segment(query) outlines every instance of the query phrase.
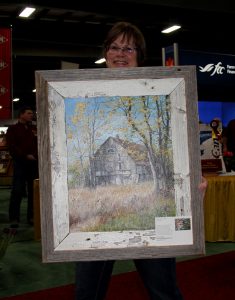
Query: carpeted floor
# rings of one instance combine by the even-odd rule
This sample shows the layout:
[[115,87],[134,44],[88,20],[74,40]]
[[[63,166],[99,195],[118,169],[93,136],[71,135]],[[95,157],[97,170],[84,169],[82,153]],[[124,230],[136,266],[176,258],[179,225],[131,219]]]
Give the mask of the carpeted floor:
[[[24,221],[26,218],[26,202],[24,198],[21,206],[22,222],[13,240],[9,246],[5,255],[0,262],[0,299],[23,300],[55,300],[61,300],[74,299],[74,263],[63,263],[43,264],[41,260],[41,245],[40,241],[34,239],[34,228],[27,225]],[[177,261],[187,260],[184,265],[184,262],[177,263],[177,269],[179,273],[179,282],[182,290],[185,296],[185,300],[212,300],[222,300],[235,299],[235,294],[231,282],[235,282],[234,255],[231,258],[228,254],[235,250],[235,243],[206,243],[206,257],[200,259],[196,258],[195,262],[189,257],[183,257],[177,258]],[[128,300],[143,300],[147,299],[146,292],[140,279],[135,271],[134,265],[132,261],[116,261],[112,279],[109,291],[108,290],[107,300],[126,300],[127,289],[128,287]],[[0,206],[0,229],[9,226],[8,221],[8,209],[10,189],[2,188],[0,192],[1,205]],[[221,255],[216,254],[225,252],[225,256]],[[232,298],[226,295],[231,292]],[[209,259],[212,254],[213,258]],[[209,296],[213,293],[213,297]],[[188,264],[188,259],[191,259]]]
[[230,251],[232,252],[223,253],[189,261],[184,261],[177,264],[178,279],[179,285],[186,300],[230,300],[235,299],[235,251]]
[[[196,259],[178,262],[177,267],[178,282],[185,300],[231,300],[235,299],[235,251],[231,251],[226,253],[218,254]],[[147,300],[148,298],[147,294],[138,273],[134,271],[113,276],[111,282],[106,299],[107,300],[122,300],[126,299],[131,300]],[[68,300],[74,299],[74,284],[64,286],[16,296],[4,298],[2,300]]]

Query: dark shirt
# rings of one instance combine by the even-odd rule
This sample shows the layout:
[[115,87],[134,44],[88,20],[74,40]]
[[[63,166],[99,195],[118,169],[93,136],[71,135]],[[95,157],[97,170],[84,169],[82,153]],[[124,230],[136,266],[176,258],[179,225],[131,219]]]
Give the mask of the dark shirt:
[[33,155],[36,159],[37,157],[37,145],[36,130],[36,126],[29,124],[24,124],[19,122],[15,124],[10,126],[7,131],[6,136],[6,140],[9,151],[13,159],[27,159],[27,155]]
[[235,153],[235,119],[232,119],[228,124],[227,128],[224,128],[223,132],[223,136],[226,138],[226,142],[227,150],[232,152]]

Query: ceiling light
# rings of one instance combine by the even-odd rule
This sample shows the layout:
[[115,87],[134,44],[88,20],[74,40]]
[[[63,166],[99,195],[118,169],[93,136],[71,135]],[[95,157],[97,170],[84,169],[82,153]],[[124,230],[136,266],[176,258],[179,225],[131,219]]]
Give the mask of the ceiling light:
[[36,89],[33,89],[32,92],[35,93],[36,93]]
[[[8,128],[9,127],[7,127],[3,126],[5,127],[0,127],[0,132],[2,132],[6,133]],[[0,106],[0,108],[1,108],[1,107]]]
[[11,101],[16,102],[20,100],[21,99],[17,98],[15,98]]
[[172,32],[181,28],[182,27],[178,25],[174,25],[161,31],[163,33],[168,33]]
[[105,58],[102,58],[94,62],[97,64],[101,64],[105,62],[106,61]]
[[27,7],[18,15],[21,17],[23,17],[28,18],[35,10],[35,8]]

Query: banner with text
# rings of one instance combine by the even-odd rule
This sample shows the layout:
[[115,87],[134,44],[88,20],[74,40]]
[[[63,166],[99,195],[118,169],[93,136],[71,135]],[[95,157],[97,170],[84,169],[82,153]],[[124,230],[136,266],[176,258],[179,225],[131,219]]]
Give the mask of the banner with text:
[[12,116],[11,86],[12,78],[11,69],[12,71],[11,62],[12,64],[11,53],[11,29],[9,28],[0,28],[0,119],[10,119]]
[[235,55],[230,55],[205,52],[194,51],[179,49],[179,65],[196,65],[197,69],[197,79],[199,84],[210,85],[214,86],[219,85],[225,87],[234,87],[235,77]]

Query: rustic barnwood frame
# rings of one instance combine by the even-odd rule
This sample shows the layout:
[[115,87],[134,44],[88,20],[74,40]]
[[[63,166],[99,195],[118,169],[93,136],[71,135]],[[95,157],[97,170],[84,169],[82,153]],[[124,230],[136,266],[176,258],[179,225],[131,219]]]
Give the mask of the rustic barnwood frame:
[[[205,250],[204,243],[203,202],[198,188],[201,178],[198,110],[197,105],[197,94],[196,71],[195,66],[182,66],[178,67],[150,67],[111,69],[61,70],[36,71],[37,113],[39,156],[41,222],[43,262],[115,259],[130,259],[166,257],[203,254]],[[145,240],[149,233],[135,232],[71,232],[69,222],[69,211],[67,173],[67,157],[64,103],[67,98],[75,98],[82,94],[87,97],[104,93],[102,86],[106,83],[110,86],[113,94],[117,95],[121,88],[121,84],[126,82],[130,87],[128,91],[129,95],[135,95],[136,88],[139,95],[153,93],[157,95],[165,95],[169,97],[172,108],[172,141],[174,149],[174,167],[176,175],[175,186],[175,193],[183,199],[187,193],[189,212],[183,213],[192,221],[190,235],[186,243],[182,237],[173,241],[161,238],[152,244]],[[120,239],[125,239],[129,241],[126,246],[119,243]],[[141,237],[136,244],[130,242],[136,236]],[[89,87],[89,92],[83,90],[83,84]],[[99,235],[99,241],[95,240]],[[94,239],[94,243],[90,242]]]

